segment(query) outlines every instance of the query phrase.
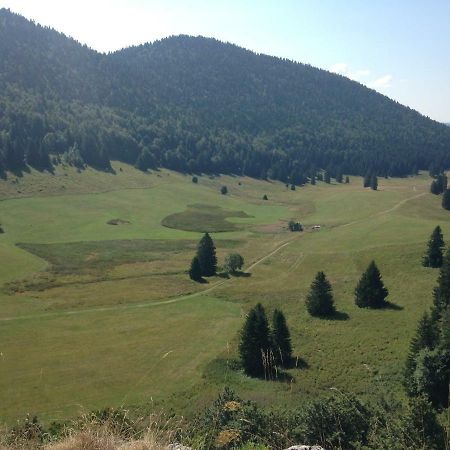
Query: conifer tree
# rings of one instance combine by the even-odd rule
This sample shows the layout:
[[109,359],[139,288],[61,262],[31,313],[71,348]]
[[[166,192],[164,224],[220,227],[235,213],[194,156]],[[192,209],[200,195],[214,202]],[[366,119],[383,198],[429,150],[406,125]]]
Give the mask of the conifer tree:
[[372,261],[360,279],[355,290],[355,302],[358,307],[363,308],[381,308],[387,305],[385,299],[388,295],[388,291],[385,287],[382,280],[381,275],[374,261]]
[[365,177],[364,175],[363,184],[364,188],[369,187],[370,187],[371,178],[371,174],[370,173],[366,173]]
[[378,188],[378,180],[376,175],[372,175],[370,182],[370,188],[373,190],[377,190]]
[[281,310],[275,309],[273,314],[272,327],[272,348],[276,364],[281,366],[288,367],[292,359],[292,347],[290,334],[284,314]]
[[197,256],[200,264],[202,276],[212,276],[216,274],[217,268],[217,263],[216,250],[212,239],[208,233],[205,233],[199,243],[197,252]]
[[442,193],[439,187],[437,180],[433,180],[430,187],[430,192],[435,195],[438,195]]
[[313,175],[312,173],[311,178],[310,184],[312,185],[316,185],[316,178],[314,173]]
[[325,183],[330,184],[331,182],[331,176],[329,171],[325,171],[324,175],[324,179]]
[[422,261],[423,262],[423,266],[428,267],[437,268],[442,266],[443,260],[443,249],[445,245],[443,238],[442,232],[440,226],[436,226],[429,240],[428,245],[427,251]]
[[434,304],[432,310],[432,317],[434,321],[438,321],[441,317],[441,314],[445,308],[447,308],[450,304],[450,248],[445,254],[438,279],[438,284],[435,288],[433,292],[433,298]]
[[332,288],[323,271],[319,271],[316,276],[315,279],[311,285],[309,294],[306,299],[306,306],[309,313],[314,316],[332,316],[335,312],[334,301],[332,292]]
[[349,176],[346,176],[345,179],[345,184],[349,184],[350,182]]
[[445,189],[444,193],[443,191],[442,203],[442,207],[447,210],[450,210],[450,189]]
[[247,375],[252,376],[263,376],[266,370],[264,361],[264,357],[270,350],[270,332],[267,319],[264,308],[261,304],[257,304],[248,314],[241,333],[239,348],[239,352],[243,368]]
[[191,279],[198,282],[202,279],[202,273],[200,264],[199,260],[197,256],[196,256],[192,259],[191,264],[191,266],[189,271],[189,275]]

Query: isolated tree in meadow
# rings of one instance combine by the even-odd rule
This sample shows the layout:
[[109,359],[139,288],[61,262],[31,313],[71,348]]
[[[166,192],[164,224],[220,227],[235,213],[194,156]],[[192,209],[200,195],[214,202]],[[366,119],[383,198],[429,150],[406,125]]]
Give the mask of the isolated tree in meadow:
[[190,278],[195,281],[201,281],[202,277],[202,272],[199,260],[197,256],[196,256],[192,259],[190,268],[189,273]]
[[427,251],[425,255],[422,260],[423,266],[428,267],[437,268],[442,266],[443,260],[443,250],[445,245],[442,232],[440,226],[436,226],[429,240],[428,245]]
[[244,259],[240,254],[236,253],[231,253],[226,255],[224,262],[224,268],[226,272],[230,273],[234,273],[242,268],[244,264]]
[[450,210],[450,189],[445,189],[444,193],[443,191],[442,203],[442,207],[447,210]]
[[208,233],[205,233],[198,244],[197,255],[200,264],[202,276],[212,276],[216,274],[217,268],[217,262],[216,251],[214,243],[212,239]]
[[323,271],[319,271],[311,285],[310,290],[306,298],[306,306],[309,313],[313,316],[332,316],[335,312],[334,301],[332,292],[332,288]]
[[196,184],[198,183],[198,177],[197,176],[193,176],[192,178],[192,182]]
[[371,177],[370,184],[370,188],[373,190],[377,190],[378,188],[378,179],[376,175],[374,175]]
[[270,330],[264,308],[261,304],[257,304],[248,314],[241,333],[239,347],[239,351],[240,357],[244,370],[247,375],[256,377],[264,375],[266,368],[263,355],[266,355],[270,350]]
[[292,359],[292,347],[290,334],[284,314],[281,310],[275,309],[273,314],[272,325],[272,349],[275,361],[276,364],[284,367],[288,367]]
[[263,200],[268,200],[268,196],[265,194],[264,193]]
[[220,191],[222,195],[226,195],[228,193],[228,189],[227,186],[223,185],[225,186],[222,186]]
[[355,302],[358,307],[363,308],[381,308],[386,306],[386,298],[388,295],[388,290],[386,289],[382,280],[380,272],[374,261],[372,261],[360,279],[355,290]]

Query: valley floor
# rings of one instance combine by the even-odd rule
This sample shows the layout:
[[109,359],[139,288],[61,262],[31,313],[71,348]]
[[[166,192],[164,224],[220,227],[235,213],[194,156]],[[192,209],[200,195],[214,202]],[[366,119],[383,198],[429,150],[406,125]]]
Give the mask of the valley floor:
[[[431,294],[438,272],[421,266],[421,257],[434,226],[441,225],[446,239],[450,234],[450,214],[440,207],[440,198],[429,193],[430,178],[425,175],[404,179],[380,179],[378,192],[364,189],[360,177],[351,177],[350,184],[310,185],[290,191],[281,183],[226,176],[216,177],[200,176],[197,185],[187,176],[164,170],[147,175],[121,163],[114,163],[115,174],[59,168],[55,175],[32,173],[0,182],[0,223],[6,233],[0,235],[0,421],[11,423],[30,412],[47,421],[65,419],[83,410],[122,405],[144,409],[159,405],[189,414],[215,397],[227,384],[243,397],[269,405],[295,405],[335,389],[352,392],[367,398],[390,392],[402,396],[401,373],[409,342],[421,314],[431,305]],[[248,378],[234,368],[239,331],[247,309],[261,301],[270,315],[275,307],[285,312],[301,367],[289,371],[292,381],[268,382]],[[247,276],[209,279],[207,284],[192,283],[186,273],[203,231],[210,230],[218,250],[219,264],[229,251],[243,254]],[[375,311],[361,310],[354,305],[353,290],[362,272],[372,259],[376,260],[390,293],[391,309]],[[335,321],[310,318],[303,303],[315,273],[323,269],[332,283],[339,314]],[[286,226],[289,219],[299,220],[307,229],[302,233],[290,233]],[[229,193],[221,196],[220,186],[227,185]],[[310,230],[315,224],[321,225],[320,231]]]

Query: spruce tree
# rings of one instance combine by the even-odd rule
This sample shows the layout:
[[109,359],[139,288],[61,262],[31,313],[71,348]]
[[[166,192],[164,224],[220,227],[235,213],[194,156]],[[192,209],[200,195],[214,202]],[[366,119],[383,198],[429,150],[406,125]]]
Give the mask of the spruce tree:
[[371,177],[370,184],[370,188],[373,190],[377,190],[378,188],[378,180],[376,175],[374,175]]
[[325,171],[324,178],[325,183],[330,184],[331,182],[331,176],[329,171]]
[[217,268],[217,263],[216,250],[212,239],[208,233],[205,233],[199,243],[197,252],[197,256],[200,264],[202,276],[212,276],[216,274]]
[[349,184],[350,182],[349,176],[346,176],[345,179],[345,184]]
[[436,226],[429,240],[426,254],[423,258],[422,262],[424,267],[428,267],[437,268],[442,266],[443,260],[443,249],[445,245],[443,238],[442,232],[440,226]]
[[355,290],[355,302],[358,307],[363,308],[381,308],[387,305],[385,299],[388,295],[388,291],[385,287],[382,280],[381,275],[374,261],[372,261],[360,279]]
[[443,191],[442,203],[442,207],[447,210],[450,210],[450,189],[445,189],[444,193]]
[[437,180],[433,180],[430,187],[430,192],[435,195],[438,195],[442,193],[442,191],[441,191],[438,183]]
[[311,285],[309,294],[307,295],[306,302],[306,306],[309,313],[314,316],[332,316],[335,312],[334,301],[332,292],[332,288],[323,271],[319,271],[316,276],[315,279]]
[[272,322],[272,348],[276,364],[281,366],[288,367],[292,359],[292,347],[289,329],[288,328],[285,317],[282,311],[275,309]]
[[370,187],[371,177],[370,173],[366,173],[365,177],[364,175],[363,184],[364,188],[369,187]]
[[239,352],[243,368],[247,375],[256,377],[264,375],[267,368],[265,365],[265,359],[263,355],[267,355],[270,350],[270,332],[266,315],[262,304],[257,304],[248,314],[241,333],[239,348]]
[[202,279],[202,273],[200,264],[199,260],[197,256],[196,256],[192,259],[189,274],[189,275],[191,279],[198,282]]
[[433,292],[433,298],[434,304],[432,310],[432,317],[435,322],[439,320],[444,309],[450,305],[450,248],[446,253],[443,260],[438,279],[438,284],[435,288]]

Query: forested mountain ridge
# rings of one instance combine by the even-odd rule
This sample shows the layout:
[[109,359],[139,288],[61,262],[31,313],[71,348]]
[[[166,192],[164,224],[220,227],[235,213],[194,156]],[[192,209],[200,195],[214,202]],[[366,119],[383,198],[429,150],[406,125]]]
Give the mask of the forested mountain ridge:
[[142,169],[162,166],[181,171],[240,173],[257,177],[268,177],[300,183],[320,168],[335,172],[364,174],[370,171],[382,175],[405,175],[433,164],[440,167],[450,167],[450,130],[446,126],[433,121],[349,79],[306,65],[274,57],[257,54],[233,45],[202,37],[177,36],[103,55],[51,29],[37,25],[3,8],[0,12],[0,170],[22,171],[27,164],[44,170],[62,159],[81,167],[85,164],[108,170],[110,159],[118,159],[135,164]]

